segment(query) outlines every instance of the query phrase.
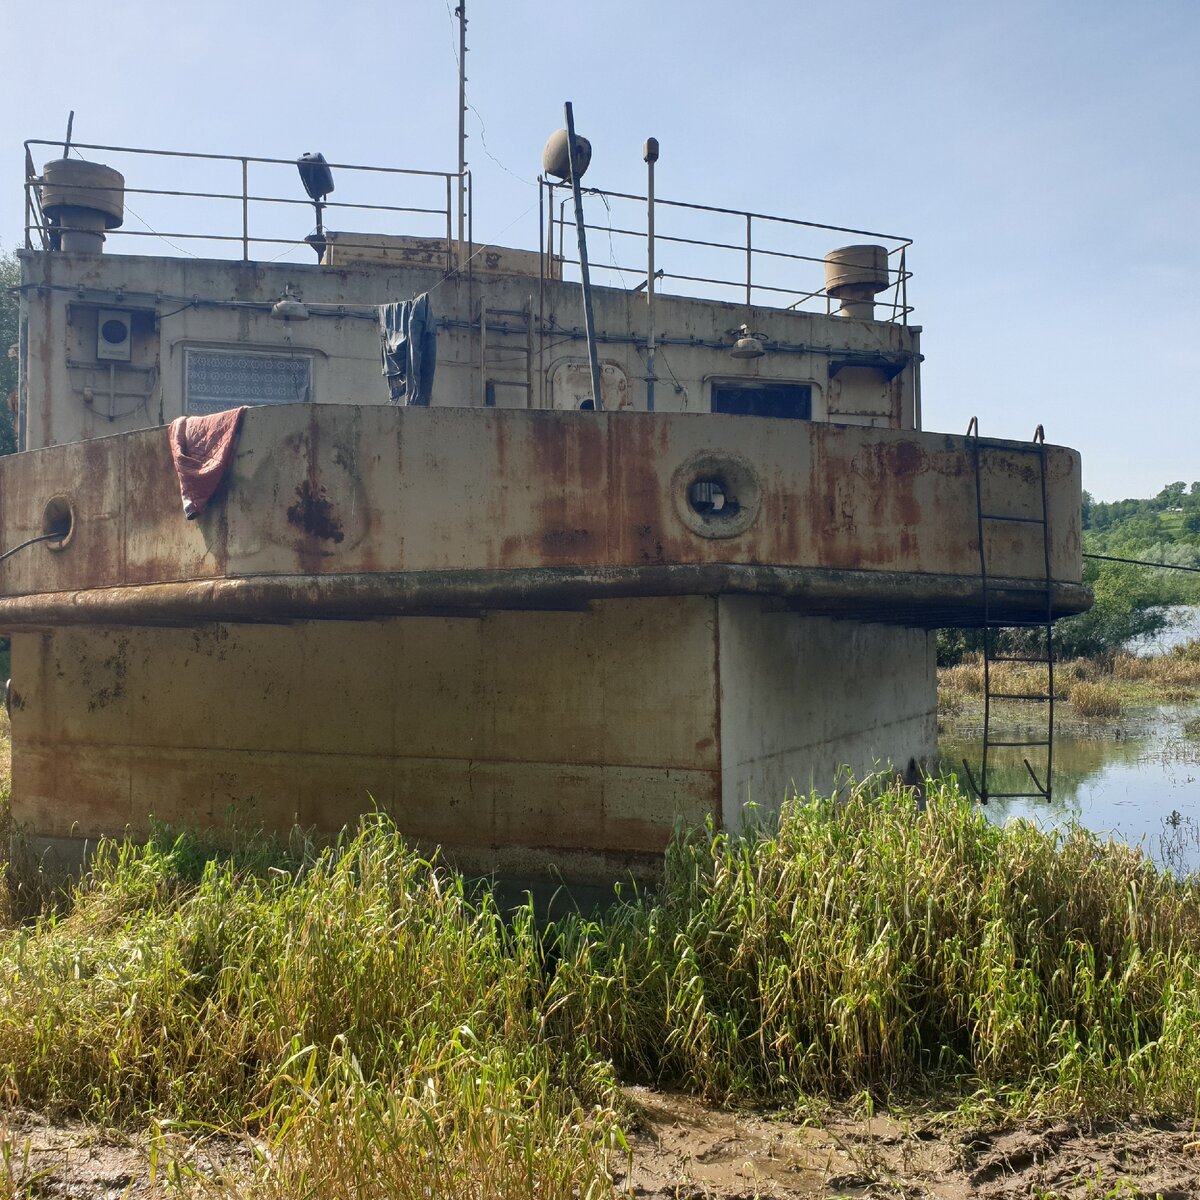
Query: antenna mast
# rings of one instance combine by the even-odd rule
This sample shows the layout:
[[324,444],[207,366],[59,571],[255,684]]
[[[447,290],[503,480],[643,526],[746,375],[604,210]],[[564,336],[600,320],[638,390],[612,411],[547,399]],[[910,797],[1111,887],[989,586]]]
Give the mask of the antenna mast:
[[460,0],[454,11],[459,23],[459,54],[458,143],[459,147],[457,205],[458,267],[461,272],[465,267],[465,201],[466,141],[465,116],[466,112],[465,69],[467,15],[466,10],[466,0]]

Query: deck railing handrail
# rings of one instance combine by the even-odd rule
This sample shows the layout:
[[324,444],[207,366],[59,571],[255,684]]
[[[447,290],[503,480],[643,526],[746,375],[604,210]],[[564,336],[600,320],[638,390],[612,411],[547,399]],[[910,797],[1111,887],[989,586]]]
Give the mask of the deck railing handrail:
[[[663,278],[739,290],[747,310],[752,308],[756,292],[771,295],[773,308],[780,303],[775,297],[796,297],[787,307],[793,310],[813,300],[824,300],[826,313],[832,311],[833,301],[822,282],[819,287],[784,287],[755,278],[755,260],[775,259],[824,265],[825,257],[755,245],[755,223],[863,237],[885,244],[888,282],[876,302],[877,308],[892,311],[881,319],[906,324],[912,311],[907,298],[907,281],[913,276],[907,265],[907,250],[913,243],[909,237],[746,210],[654,197],[654,207],[737,218],[744,227],[744,238],[736,242],[664,232],[648,220],[646,229],[585,222],[585,229],[591,233],[664,243],[737,253],[742,269],[720,277],[659,268],[654,274]],[[570,255],[566,226],[575,222],[565,214],[571,191],[565,184],[541,178],[550,221],[538,241],[547,273],[576,262]],[[609,208],[609,200],[647,205],[647,196],[597,188],[584,189],[584,202],[596,197]],[[592,257],[592,270],[642,277],[637,289],[645,288],[646,267],[619,265],[615,257],[607,264],[597,255]],[[555,214],[555,190],[567,188]]]
[[[56,227],[42,211],[40,191],[43,180],[33,161],[34,147],[56,148],[62,155],[82,151],[229,163],[241,166],[240,190],[186,190],[125,185],[123,194],[232,202],[241,204],[241,226],[238,232],[197,233],[189,230],[149,228],[142,230],[119,228],[106,230],[106,236],[159,237],[169,243],[172,238],[241,244],[243,261],[249,261],[251,245],[305,245],[305,240],[266,235],[250,230],[250,204],[314,205],[312,198],[266,195],[250,188],[250,166],[297,166],[297,159],[249,155],[159,149],[80,142],[64,143],[62,139],[29,139],[25,141],[25,248],[33,249],[35,235],[45,249]],[[326,163],[331,170],[401,176],[439,182],[445,189],[444,199],[436,205],[397,205],[326,199],[320,202],[321,209],[416,214],[443,218],[447,273],[453,271],[455,241],[463,243],[459,261],[470,263],[470,172],[442,171],[341,162]],[[454,230],[454,184],[463,179],[467,198],[466,229]],[[345,248],[359,245],[343,236],[338,241]],[[56,184],[56,190],[69,189],[70,185]]]

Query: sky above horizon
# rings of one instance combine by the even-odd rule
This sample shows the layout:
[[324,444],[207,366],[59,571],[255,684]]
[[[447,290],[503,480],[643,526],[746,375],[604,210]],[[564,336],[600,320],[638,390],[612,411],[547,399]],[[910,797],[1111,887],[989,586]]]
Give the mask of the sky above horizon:
[[[765,1],[747,8],[709,0],[581,0],[570,6],[519,0],[468,0],[468,156],[474,181],[476,238],[536,247],[539,155],[568,98],[595,152],[586,182],[613,190],[644,191],[643,140],[659,138],[658,195],[911,236],[909,300],[922,327],[924,428],[958,433],[977,414],[984,436],[1028,438],[1041,422],[1049,440],[1081,450],[1084,486],[1100,500],[1152,495],[1171,480],[1200,480],[1200,244],[1195,203],[1200,190],[1200,5],[1191,0],[1132,3],[1015,0],[1004,4]],[[447,170],[456,168],[457,32],[448,0],[319,4],[306,0],[176,5],[124,0],[104,8],[63,0],[50,25],[35,7],[6,5],[8,103],[0,117],[8,183],[0,192],[0,248],[22,244],[22,140],[60,137],[72,108],[76,141],[279,157],[319,148],[332,160]]]

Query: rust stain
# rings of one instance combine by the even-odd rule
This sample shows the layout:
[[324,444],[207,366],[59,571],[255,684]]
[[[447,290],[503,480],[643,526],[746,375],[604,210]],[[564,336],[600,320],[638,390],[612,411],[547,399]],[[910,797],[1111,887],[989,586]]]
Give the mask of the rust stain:
[[[117,640],[115,649],[100,665],[100,670],[106,673],[108,682],[103,686],[97,687],[91,694],[88,703],[88,711],[92,712],[105,708],[124,697],[129,666],[129,652],[130,642],[128,637],[122,637]],[[83,681],[85,688],[91,686],[91,673],[85,663]]]
[[[701,541],[680,526],[671,489],[672,469],[696,439],[668,414],[481,413],[486,436],[474,446],[468,498],[486,514],[485,528],[459,531],[453,515],[463,474],[452,469],[459,448],[453,439],[402,441],[396,458],[381,450],[389,424],[324,408],[299,418],[263,463],[256,462],[205,529],[182,522],[177,485],[162,430],[48,449],[0,465],[10,543],[28,522],[40,527],[42,503],[55,491],[71,494],[80,521],[76,538],[64,553],[17,559],[7,580],[9,596],[124,587],[129,611],[149,612],[157,600],[137,586],[226,575],[226,519],[250,538],[240,551],[255,554],[255,534],[285,551],[283,573],[430,571],[445,563],[464,570],[535,570],[540,567],[579,568],[579,577],[554,584],[586,598],[595,567],[642,567],[651,581],[665,568],[717,563],[973,574],[977,570],[973,465],[964,439],[836,427],[780,428],[768,442],[734,437],[731,447],[753,458],[762,488],[762,515],[751,531],[726,541]],[[1078,485],[1078,457],[1058,449],[1048,452],[1053,520],[1064,528],[1056,548],[1056,572],[1067,579],[1078,551],[1078,520],[1057,493]],[[984,474],[985,501],[1004,511],[1025,511],[1040,484],[1034,465],[997,451]],[[421,561],[407,564],[404,545],[407,520],[425,515],[434,512],[429,551],[414,537]],[[1028,550],[1011,535],[997,550],[1022,563]],[[382,501],[400,478],[403,513]],[[423,581],[431,597],[446,594]]]
[[333,507],[327,497],[324,487],[318,484],[315,490],[311,480],[306,479],[295,488],[297,500],[287,509],[287,520],[310,536],[337,543],[344,541],[344,532]]
[[610,447],[610,467],[611,491],[620,518],[614,525],[614,537],[618,540],[617,551],[620,561],[655,565],[665,563],[672,552],[678,553],[679,546],[670,544],[669,526],[664,514],[672,504],[666,490],[673,475],[662,467],[669,462],[670,449],[666,423],[656,417],[653,421],[614,424]]
[[214,624],[191,629],[193,653],[213,658],[217,661],[225,661],[229,653],[230,631],[226,625]]
[[565,557],[575,561],[589,547],[593,539],[592,531],[584,528],[574,529],[549,529],[543,533],[541,539],[542,553],[547,559],[560,560]]

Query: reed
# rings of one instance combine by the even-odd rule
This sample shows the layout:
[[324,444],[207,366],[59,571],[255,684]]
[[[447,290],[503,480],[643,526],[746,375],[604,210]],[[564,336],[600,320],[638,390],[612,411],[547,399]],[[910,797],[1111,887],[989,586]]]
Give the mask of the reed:
[[[357,834],[326,850],[257,844],[224,859],[188,837],[102,846],[89,878],[77,889],[69,915],[52,914],[8,933],[0,951],[0,1083],[25,1106],[78,1112],[104,1122],[150,1117],[259,1133],[271,1152],[256,1186],[301,1194],[300,1177],[323,1181],[322,1194],[373,1194],[350,1186],[351,1176],[370,1174],[379,1195],[416,1195],[433,1178],[442,1183],[436,1194],[462,1194],[462,1179],[505,1179],[490,1195],[575,1196],[605,1179],[605,1146],[614,1126],[611,1080],[602,1069],[553,1052],[540,1033],[541,944],[527,909],[502,917],[487,890],[470,893],[463,879],[411,852],[385,818],[370,818]],[[412,1191],[397,1186],[407,1171]]]
[[681,1086],[720,1100],[792,1101],[798,1096],[981,1091],[1021,1111],[1192,1109],[1200,1097],[1194,1068],[1200,1053],[1200,887],[1159,873],[1136,849],[1099,841],[1079,828],[1060,836],[1017,822],[998,829],[946,784],[934,785],[923,816],[902,788],[882,795],[861,787],[846,802],[799,798],[785,809],[777,830],[737,838],[712,830],[681,840],[670,854],[666,889],[659,902],[622,905],[601,920],[560,930],[562,958],[552,989],[559,1017],[594,1055],[612,1057],[621,1075]]
[[620,1080],[680,1086],[722,1102],[796,1103],[810,1097],[934,1098],[1029,1113],[1193,1113],[1200,1104],[1200,883],[1159,871],[1138,851],[1077,830],[1051,835],[1024,823],[993,826],[947,782],[931,782],[923,814],[908,790],[872,781],[839,798],[792,798],[777,821],[735,836],[711,828],[679,834],[657,895],[624,895],[600,916],[540,924],[530,906],[503,913],[491,893],[412,851],[385,817],[373,816],[330,848],[294,840],[249,843],[230,853],[162,830],[144,846],[108,843],[65,907],[0,932],[0,1086],[11,1102],[108,1121],[157,1121],[255,1134],[255,1161],[201,1187],[218,1196],[357,1195],[365,1200],[433,1194],[520,1197],[606,1196],[625,1154]]
[[1096,682],[1078,682],[1072,686],[1069,696],[1069,702],[1072,712],[1080,717],[1105,719],[1120,716],[1123,707],[1121,693],[1112,683]]

